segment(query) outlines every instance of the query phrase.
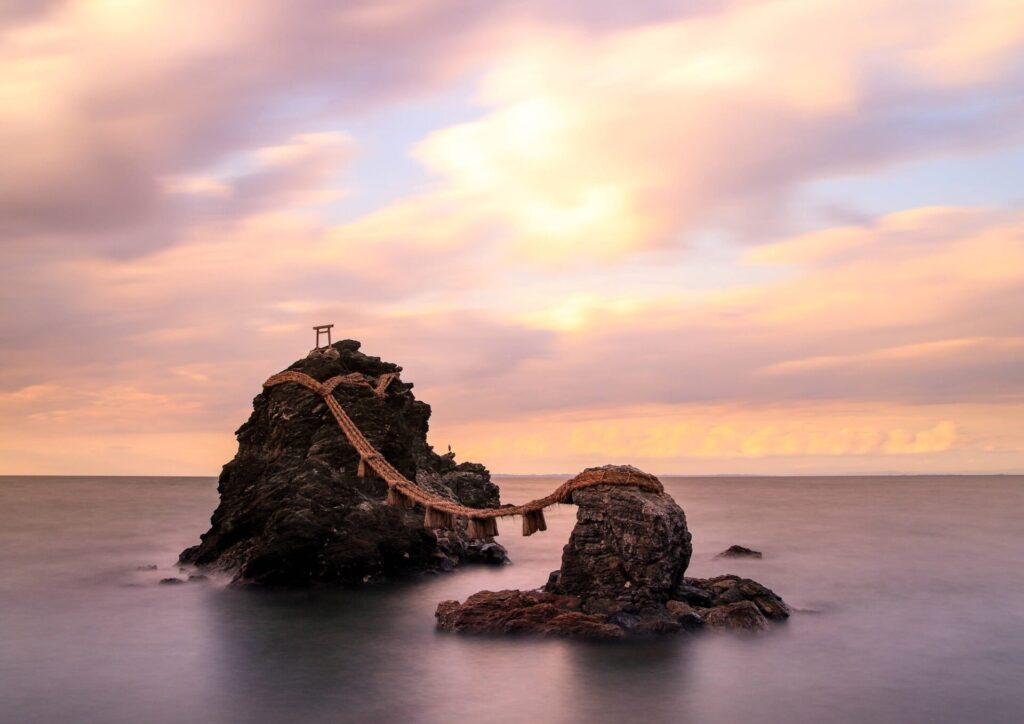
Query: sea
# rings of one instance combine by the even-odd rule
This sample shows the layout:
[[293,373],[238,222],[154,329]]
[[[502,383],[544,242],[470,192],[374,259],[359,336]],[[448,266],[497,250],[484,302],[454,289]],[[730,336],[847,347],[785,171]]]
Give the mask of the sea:
[[[157,477],[0,477],[0,721],[6,724],[314,722],[679,722],[714,723],[1024,722],[1024,476],[893,476],[889,477],[664,477],[662,482],[686,512],[695,549],[688,576],[733,573],[756,579],[779,593],[795,610],[789,621],[761,634],[702,633],[620,643],[457,635],[435,630],[436,604],[484,589],[536,588],[557,568],[576,515],[572,505],[548,511],[548,531],[523,539],[509,522],[499,537],[514,563],[502,567],[466,566],[457,571],[357,589],[255,590],[210,577],[170,586],[160,579],[188,577],[176,565],[177,552],[197,542],[217,501],[216,479]],[[569,476],[497,477],[505,502],[539,498]],[[716,554],[734,543],[764,551],[762,560],[716,559]]]

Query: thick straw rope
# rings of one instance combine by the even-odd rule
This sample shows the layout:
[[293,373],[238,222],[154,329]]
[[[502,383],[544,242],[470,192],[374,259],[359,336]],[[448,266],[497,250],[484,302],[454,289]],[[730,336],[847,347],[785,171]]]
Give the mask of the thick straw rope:
[[[383,398],[390,383],[398,377],[398,373],[387,373],[379,377],[375,386],[368,383],[362,374],[356,373],[331,378],[322,383],[303,373],[289,370],[272,376],[264,384],[264,388],[290,382],[299,384],[319,394],[325,401],[347,439],[360,454],[360,470],[367,466],[388,484],[390,500],[401,503],[403,498],[426,507],[428,522],[434,520],[432,527],[449,527],[443,523],[451,522],[453,515],[469,519],[472,530],[474,521],[484,523],[475,529],[486,535],[496,535],[496,528],[486,523],[497,518],[521,515],[528,519],[524,523],[524,535],[546,528],[540,511],[554,504],[571,503],[572,491],[596,485],[628,485],[652,492],[663,492],[662,484],[654,476],[635,469],[621,468],[596,469],[584,472],[565,482],[549,495],[520,505],[508,505],[498,508],[470,508],[440,497],[422,488],[402,475],[372,446],[341,406],[333,394],[334,389],[341,383],[369,388],[378,397]],[[439,517],[431,511],[440,511],[443,515]]]

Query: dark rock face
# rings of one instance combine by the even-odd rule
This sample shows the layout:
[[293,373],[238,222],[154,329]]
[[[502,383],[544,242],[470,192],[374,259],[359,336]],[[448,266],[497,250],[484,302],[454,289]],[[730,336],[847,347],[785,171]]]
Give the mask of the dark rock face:
[[[790,609],[778,595],[758,582],[733,575],[724,575],[706,579],[685,578],[673,593],[673,600],[669,602],[687,606],[711,627],[751,629],[766,628],[768,621],[782,621],[789,617]],[[742,622],[747,619],[763,622],[755,625]],[[734,607],[742,603],[750,606]]]
[[[239,452],[224,468],[219,479],[220,504],[213,513],[210,530],[201,536],[202,543],[181,553],[181,562],[231,571],[239,581],[277,585],[306,585],[319,582],[353,583],[415,571],[452,569],[460,560],[506,561],[503,547],[490,541],[470,541],[462,530],[431,531],[422,527],[423,512],[385,505],[386,483],[370,475],[361,479],[357,474],[359,455],[347,441],[320,396],[296,384],[284,384],[266,389],[254,398],[252,416],[237,432]],[[406,477],[442,496],[474,508],[499,505],[499,493],[485,467],[474,463],[455,464],[453,455],[438,456],[426,442],[430,406],[413,398],[411,383],[394,380],[381,400],[367,387],[342,384],[335,389],[335,397],[374,447]],[[381,374],[401,371],[401,367],[361,353],[357,341],[344,340],[299,360],[289,367],[322,381],[334,376],[360,372],[372,385]]]
[[669,495],[620,486],[594,486],[573,492],[573,502],[578,506],[577,523],[563,552],[561,570],[549,580],[545,588],[554,593],[638,604],[649,602],[664,602],[680,580],[688,565],[692,553],[691,540],[684,512]]
[[716,558],[741,558],[743,557],[761,559],[763,556],[762,552],[754,550],[738,545],[733,545],[716,556]]
[[682,593],[693,600],[691,589],[701,590],[700,603],[692,604],[678,598],[639,606],[614,602],[607,599],[590,600],[574,596],[563,596],[543,591],[483,591],[471,596],[463,603],[452,600],[442,602],[435,613],[441,630],[477,633],[529,633],[552,636],[608,639],[693,631],[705,628],[713,630],[758,631],[769,628],[771,623],[788,619],[790,609],[773,591],[751,580],[728,575],[709,579],[686,578]]
[[484,591],[469,597],[465,602],[447,601],[440,603],[436,615],[440,629],[465,632],[534,633],[551,636],[617,638],[691,631],[702,628],[756,631],[769,627],[769,622],[787,619],[790,609],[773,591],[754,581],[730,575],[701,579],[683,577],[693,551],[684,513],[668,494],[644,491],[632,487],[604,485],[575,490],[572,501],[579,506],[576,525],[564,550],[561,569],[552,573],[545,587],[536,591]]

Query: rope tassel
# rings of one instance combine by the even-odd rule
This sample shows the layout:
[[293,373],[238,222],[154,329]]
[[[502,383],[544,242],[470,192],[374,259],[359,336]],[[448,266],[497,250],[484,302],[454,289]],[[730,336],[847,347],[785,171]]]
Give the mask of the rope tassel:
[[366,476],[366,466],[364,458],[360,457],[357,469],[357,476],[361,478]]
[[526,512],[523,516],[522,527],[523,536],[529,536],[538,531],[543,531],[547,530],[543,509],[539,509]]
[[424,526],[429,529],[448,528],[454,527],[454,518],[452,514],[446,511],[434,508],[429,505],[425,507]]
[[400,508],[410,508],[414,507],[414,502],[400,491],[397,487],[393,486],[388,489],[386,501],[388,505],[391,505]]
[[496,536],[498,535],[498,531],[496,519],[492,518],[468,518],[467,536],[472,539],[477,539]]

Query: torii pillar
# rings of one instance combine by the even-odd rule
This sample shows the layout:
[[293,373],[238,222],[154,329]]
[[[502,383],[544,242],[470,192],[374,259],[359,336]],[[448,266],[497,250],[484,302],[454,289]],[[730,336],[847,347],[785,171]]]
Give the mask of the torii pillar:
[[333,324],[314,326],[313,328],[317,335],[316,338],[316,349],[322,349],[320,343],[321,335],[326,333],[327,341],[325,347],[329,347],[331,344],[331,329]]

